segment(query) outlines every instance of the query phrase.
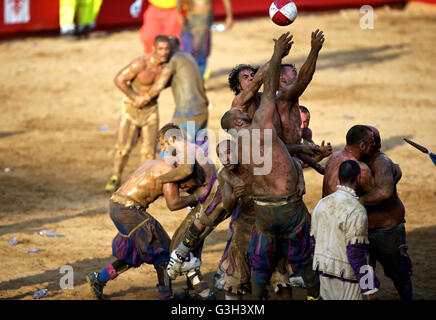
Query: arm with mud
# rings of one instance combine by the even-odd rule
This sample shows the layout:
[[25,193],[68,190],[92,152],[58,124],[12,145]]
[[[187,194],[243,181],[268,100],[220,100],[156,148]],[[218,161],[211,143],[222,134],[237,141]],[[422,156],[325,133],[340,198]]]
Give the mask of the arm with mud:
[[264,80],[264,91],[261,98],[261,102],[259,108],[255,113],[253,121],[261,128],[273,128],[273,116],[276,111],[276,107],[275,98],[279,83],[280,68],[281,60],[287,55],[288,55],[293,43],[291,34],[290,37],[288,32],[283,34],[275,41],[274,52],[270,61],[270,66]]
[[390,198],[394,194],[395,188],[395,182],[393,174],[392,165],[391,161],[385,156],[383,155],[377,157],[374,161],[371,167],[374,175],[374,182],[375,186],[366,194],[359,198],[359,200],[362,204],[366,206],[370,206],[377,205],[386,200]]
[[309,54],[305,62],[299,71],[296,83],[287,86],[281,90],[280,98],[286,101],[290,101],[294,102],[300,97],[307,87],[311,81],[316,68],[316,64],[318,57],[319,52],[321,49],[324,42],[324,38],[323,31],[319,31],[318,29],[314,32],[312,32],[311,45],[311,49]]
[[269,68],[270,62],[268,62],[260,68],[256,73],[253,79],[248,86],[241,91],[232,101],[232,108],[237,108],[245,112],[250,103],[253,98],[258,92],[263,83],[266,74]]
[[186,196],[180,196],[179,188],[177,184],[173,183],[165,183],[163,186],[163,192],[166,202],[168,208],[172,211],[179,210],[191,205],[197,202],[197,198],[194,194]]

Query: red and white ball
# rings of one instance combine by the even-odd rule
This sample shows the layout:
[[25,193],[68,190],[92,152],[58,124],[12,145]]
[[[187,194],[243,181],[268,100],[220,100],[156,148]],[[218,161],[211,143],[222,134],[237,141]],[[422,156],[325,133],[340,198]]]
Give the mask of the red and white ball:
[[294,2],[287,0],[276,0],[271,3],[269,10],[269,14],[272,21],[276,24],[280,26],[285,26],[289,25],[294,22],[297,16],[297,8]]

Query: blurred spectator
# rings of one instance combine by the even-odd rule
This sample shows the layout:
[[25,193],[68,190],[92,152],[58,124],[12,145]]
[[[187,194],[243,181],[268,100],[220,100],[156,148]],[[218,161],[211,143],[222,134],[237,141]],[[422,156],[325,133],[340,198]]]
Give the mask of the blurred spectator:
[[[149,0],[148,5],[143,15],[143,24],[140,29],[140,39],[144,46],[144,52],[147,54],[152,52],[154,41],[157,35],[161,35],[179,37],[181,26],[177,18],[176,0]],[[138,0],[133,4],[136,5],[140,2],[145,2],[141,0]]]
[[60,34],[63,36],[68,36],[75,35],[80,36],[89,34],[90,32],[94,31],[96,24],[96,20],[103,0],[60,0],[59,5],[59,14]]
[[[207,59],[210,53],[211,41],[211,34],[210,30],[213,22],[213,7],[212,0],[177,0],[177,10],[178,18],[182,26],[182,31],[180,36],[181,44],[181,50],[189,53],[193,56],[200,68],[202,75],[207,79],[210,75],[206,68],[207,64]],[[222,0],[226,11],[225,29],[230,29],[233,24],[233,19],[232,4],[231,0]],[[182,14],[184,10],[185,15]]]

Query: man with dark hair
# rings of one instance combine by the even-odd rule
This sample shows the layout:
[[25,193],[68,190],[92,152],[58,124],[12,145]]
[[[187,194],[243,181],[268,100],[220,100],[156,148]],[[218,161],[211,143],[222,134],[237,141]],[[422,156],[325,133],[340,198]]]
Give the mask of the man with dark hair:
[[[311,49],[307,58],[297,75],[296,67],[290,64],[282,66],[280,76],[280,89],[277,95],[277,109],[280,117],[282,128],[282,138],[285,143],[289,145],[297,144],[301,144],[301,121],[299,107],[299,98],[306,89],[311,81],[314,74],[319,53],[322,48],[325,39],[323,32],[318,29],[311,33]],[[309,155],[300,152],[297,157],[321,174],[324,174],[324,168],[314,159]]]
[[152,99],[146,99],[146,97],[156,79],[161,75],[163,68],[163,64],[167,62],[169,57],[170,51],[169,41],[167,37],[163,36],[157,36],[154,43],[153,52],[138,58],[118,72],[114,80],[115,85],[126,95],[122,101],[122,106],[115,148],[114,165],[112,175],[104,190],[111,192],[115,191],[121,184],[121,176],[129,158],[130,153],[139,140],[141,141],[141,164],[155,158],[156,148],[156,136],[158,128],[159,117],[157,100],[158,96],[156,96]]
[[[307,267],[311,262],[309,247],[309,235],[308,212],[301,198],[304,192],[304,181],[301,167],[298,162],[291,157],[286,147],[278,135],[273,122],[274,113],[277,113],[275,99],[279,83],[280,62],[287,55],[292,45],[291,38],[288,31],[275,41],[274,52],[264,82],[264,89],[259,106],[252,119],[237,107],[227,111],[222,120],[222,127],[232,129],[231,133],[236,136],[246,131],[252,137],[254,132],[259,133],[259,146],[254,150],[250,150],[248,155],[250,160],[253,154],[258,151],[262,154],[271,156],[260,165],[253,162],[244,165],[240,158],[238,162],[247,167],[252,176],[253,181],[252,185],[254,204],[256,215],[256,227],[253,231],[248,251],[252,267],[251,282],[253,295],[257,300],[265,297],[265,288],[270,279],[279,259],[284,256],[288,259],[294,272]],[[243,158],[245,150],[238,140],[238,156]],[[270,172],[262,171],[266,167],[271,168]]]
[[320,297],[325,300],[360,300],[364,298],[372,300],[376,299],[375,294],[378,290],[379,282],[372,269],[368,265],[367,257],[368,243],[368,222],[365,208],[359,203],[356,192],[360,179],[361,170],[359,164],[353,160],[346,160],[340,164],[338,172],[339,184],[336,191],[320,200],[312,213],[311,235],[314,239],[314,247],[313,270],[319,275],[320,283]]
[[[278,134],[285,144],[290,145],[301,145],[301,134],[300,130],[301,122],[298,106],[298,99],[304,91],[310,82],[314,73],[319,50],[320,50],[324,41],[324,36],[322,31],[316,30],[312,35],[312,49],[302,67],[298,77],[296,67],[292,64],[282,64],[280,72],[279,92],[277,94],[277,108],[278,112],[273,115],[273,122]],[[229,85],[236,95],[232,103],[231,108],[237,108],[247,113],[251,119],[259,106],[262,93],[258,92],[263,83],[263,80],[270,65],[269,61],[256,72],[250,65],[239,65],[232,70],[229,77]],[[295,150],[289,150],[292,154],[296,155],[320,173],[324,173],[324,168],[317,163],[311,156],[318,152],[319,146],[311,145],[313,146],[304,146]]]
[[336,191],[336,187],[339,183],[338,169],[341,163],[346,160],[354,160],[360,165],[361,171],[360,187],[366,192],[372,189],[374,182],[371,171],[367,165],[362,161],[368,159],[374,143],[374,136],[371,130],[367,126],[359,125],[355,125],[347,131],[346,140],[346,145],[343,150],[333,153],[326,163],[323,184],[323,197],[324,197]]
[[[232,69],[228,77],[228,81],[230,89],[237,95],[241,92],[243,83],[246,81],[252,81],[256,74],[258,70],[258,68],[254,68],[253,66],[246,64],[239,64]],[[261,78],[263,84],[263,77],[262,79]],[[244,73],[240,73],[244,71]]]
[[160,223],[148,213],[148,206],[161,196],[164,196],[168,207],[171,211],[182,209],[197,202],[198,195],[192,194],[185,196],[180,196],[179,187],[185,191],[191,193],[204,183],[204,176],[200,167],[184,179],[176,182],[166,183],[161,183],[158,177],[170,171],[173,167],[163,160],[150,160],[138,168],[129,178],[112,196],[110,200],[110,216],[118,231],[112,243],[113,255],[118,259],[113,263],[108,265],[99,272],[93,272],[87,275],[87,280],[91,288],[91,293],[98,299],[103,299],[103,289],[108,281],[115,279],[118,275],[130,268],[136,268],[144,263],[153,264],[157,272],[158,282],[157,286],[159,299],[169,299],[172,295],[171,281],[168,277],[166,267],[170,258],[169,254],[170,238]]
[[358,199],[364,205],[368,214],[369,242],[370,245],[369,250],[371,265],[375,268],[377,260],[382,265],[385,275],[391,279],[401,299],[406,300],[412,299],[412,282],[410,278],[412,274],[412,262],[407,252],[405,224],[405,208],[397,193],[396,185],[401,177],[401,171],[398,165],[394,164],[390,158],[380,151],[381,143],[380,133],[374,126],[368,126],[374,134],[374,148],[367,163],[374,176],[374,188]]

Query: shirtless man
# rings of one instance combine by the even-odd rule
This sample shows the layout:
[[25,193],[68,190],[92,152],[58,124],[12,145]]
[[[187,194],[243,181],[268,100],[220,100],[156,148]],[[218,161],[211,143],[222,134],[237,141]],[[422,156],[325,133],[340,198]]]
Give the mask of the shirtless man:
[[385,275],[392,280],[397,291],[403,300],[407,300],[412,299],[412,282],[410,278],[412,274],[412,263],[407,253],[405,223],[405,208],[397,193],[396,184],[401,176],[401,171],[398,165],[394,164],[384,153],[380,151],[381,145],[381,140],[379,132],[374,126],[368,126],[372,131],[374,135],[374,147],[367,163],[373,173],[374,179],[374,188],[359,198],[360,203],[364,205],[367,211],[368,216],[369,242],[369,253],[371,265],[375,268],[377,260],[383,266]]
[[[334,193],[337,189],[336,186],[340,185],[339,181],[338,170],[341,163],[346,160],[355,160],[360,166],[361,171],[360,186],[363,191],[366,192],[370,191],[374,185],[374,181],[371,170],[363,161],[368,159],[374,143],[374,136],[371,130],[367,126],[359,125],[355,125],[347,131],[346,140],[346,145],[343,150],[338,151],[332,154],[328,160],[325,167],[325,172],[323,182],[323,192],[322,196],[323,198],[330,194]],[[361,190],[358,195],[362,193]]]
[[[169,277],[174,280],[181,274],[186,273],[188,286],[188,289],[195,289],[193,296],[184,296],[185,300],[191,298],[202,300],[212,300],[216,299],[215,294],[210,289],[207,283],[204,279],[200,271],[200,264],[193,264],[191,261],[193,256],[201,261],[201,253],[205,238],[214,230],[216,226],[230,216],[223,207],[221,187],[219,183],[219,179],[220,171],[217,172],[215,166],[210,159],[204,156],[200,147],[193,145],[182,137],[183,134],[179,127],[173,124],[168,124],[159,131],[159,139],[162,149],[172,155],[176,152],[180,156],[170,159],[176,161],[176,168],[158,178],[162,183],[183,179],[192,173],[194,160],[205,170],[205,184],[197,190],[198,198],[198,203],[188,214],[177,229],[172,238],[170,248],[171,254],[167,269]],[[190,163],[186,161],[195,154],[195,159],[191,159]],[[191,269],[188,265],[192,265]]]
[[[252,267],[251,279],[253,296],[257,299],[263,299],[265,292],[265,288],[278,261],[282,256],[286,256],[290,262],[294,272],[311,265],[309,245],[309,233],[308,212],[301,198],[304,192],[304,181],[301,167],[298,162],[292,158],[283,142],[278,136],[273,121],[274,113],[277,112],[275,98],[279,83],[280,62],[288,54],[292,44],[289,33],[285,33],[275,42],[274,51],[264,82],[264,89],[259,106],[252,119],[244,112],[236,108],[232,108],[224,114],[221,120],[222,128],[231,132],[236,135],[235,131],[240,133],[244,130],[251,134],[253,129],[260,129],[260,141],[259,150],[249,150],[250,159],[254,152],[258,151],[265,155],[270,154],[272,158],[265,161],[271,161],[271,171],[262,175],[253,173],[262,166],[252,162],[248,164],[244,164],[252,175],[253,179],[252,186],[256,216],[255,230],[252,234],[248,251]],[[242,153],[246,151],[238,140],[238,157],[245,157]],[[272,145],[265,145],[265,135],[271,133]],[[239,163],[243,163],[240,158]]]
[[251,188],[252,182],[252,176],[245,166],[239,165],[234,157],[236,149],[236,142],[229,140],[223,140],[217,146],[217,153],[223,167],[222,173],[218,176],[223,195],[223,205],[227,212],[232,213],[231,220],[229,226],[232,233],[231,237],[228,241],[223,255],[219,264],[219,270],[223,273],[222,284],[225,294],[226,300],[241,300],[244,294],[250,291],[250,263],[247,252],[250,239],[250,235],[255,222],[255,218],[254,205]]
[[197,197],[194,193],[186,196],[180,196],[179,187],[191,194],[196,188],[204,183],[204,173],[201,167],[197,167],[193,174],[177,183],[168,183],[162,184],[157,177],[170,171],[174,168],[163,160],[150,160],[139,167],[119,189],[113,194],[110,200],[110,216],[118,231],[112,243],[113,255],[118,259],[113,263],[108,265],[99,272],[92,272],[87,276],[87,280],[90,285],[92,294],[99,299],[103,299],[103,289],[107,282],[114,279],[121,273],[132,267],[136,268],[145,263],[154,265],[157,273],[158,283],[157,287],[159,299],[169,299],[172,295],[171,281],[166,272],[166,267],[169,260],[169,254],[170,238],[160,223],[147,212],[147,207],[158,198],[163,195],[170,210],[178,210],[193,204],[197,201]]
[[115,191],[121,184],[121,176],[124,168],[127,163],[130,153],[140,137],[141,141],[141,163],[151,160],[155,158],[156,138],[159,118],[157,100],[157,96],[152,99],[146,99],[147,94],[153,84],[159,77],[162,71],[164,63],[168,60],[170,52],[170,47],[168,38],[164,36],[157,36],[152,54],[142,56],[136,59],[118,73],[114,80],[115,84],[125,95],[122,102],[121,116],[117,133],[117,141],[115,147],[115,157],[112,175],[104,190],[111,192]]
[[[291,153],[296,155],[319,172],[323,174],[324,170],[311,156],[319,152],[319,146],[302,146],[300,129],[301,123],[298,107],[298,99],[307,87],[311,80],[315,70],[318,53],[321,48],[324,41],[323,31],[316,30],[312,35],[312,48],[306,61],[303,65],[297,79],[297,73],[295,68],[289,72],[286,64],[282,66],[280,76],[280,82],[279,86],[280,90],[277,95],[277,105],[278,113],[274,113],[273,117],[273,122],[279,136],[289,146],[294,146],[301,145],[296,149],[288,149]],[[269,68],[270,62],[268,62],[257,71],[249,65],[237,65],[231,72],[229,76],[229,86],[236,95],[232,103],[231,108],[236,108],[247,113],[252,119],[259,106],[262,93],[258,92],[263,83],[265,75]]]
[[177,125],[184,131],[184,135],[190,142],[198,145],[202,145],[206,142],[204,137],[197,136],[198,131],[207,128],[208,118],[208,106],[209,102],[206,93],[202,76],[198,66],[192,56],[188,53],[179,51],[179,42],[177,38],[170,37],[171,55],[169,61],[164,66],[161,76],[150,89],[147,96],[147,101],[154,100],[167,85],[171,85],[173,95],[176,107],[171,122]]
[[[201,70],[201,74],[205,75],[207,64],[207,59],[210,53],[211,43],[211,31],[210,31],[213,21],[213,9],[212,0],[177,0],[176,8],[177,7],[179,21],[182,26],[180,37],[182,44],[182,51],[189,52],[193,56]],[[233,19],[232,4],[231,0],[222,0],[222,2],[226,11],[226,18],[225,23],[226,29],[230,29],[233,24]],[[186,11],[184,16],[181,11]]]
[[[280,116],[282,127],[282,139],[287,145],[301,144],[301,120],[299,106],[299,98],[306,89],[311,81],[316,68],[316,64],[319,52],[321,49],[325,39],[322,31],[318,29],[311,34],[311,49],[305,62],[298,73],[295,67],[291,64],[285,64],[281,66],[279,91],[277,95],[277,109]],[[316,170],[319,174],[324,174],[324,169],[316,160],[309,156],[300,153],[297,156],[303,161]]]

